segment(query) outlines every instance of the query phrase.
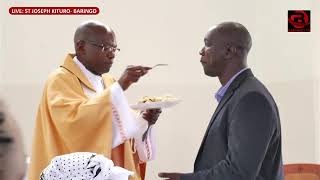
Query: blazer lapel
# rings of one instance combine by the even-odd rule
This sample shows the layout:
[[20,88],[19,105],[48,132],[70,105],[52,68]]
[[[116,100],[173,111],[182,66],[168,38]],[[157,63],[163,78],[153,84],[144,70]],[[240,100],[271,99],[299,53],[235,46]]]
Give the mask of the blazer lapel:
[[223,97],[217,107],[211,119],[207,128],[204,136],[200,146],[196,160],[197,162],[198,157],[202,150],[203,146],[204,143],[206,139],[210,129],[216,118],[219,113],[225,105],[230,99],[233,95],[236,90],[241,84],[244,80],[251,76],[253,76],[252,71],[249,69],[243,72],[238,76],[237,76],[231,84]]

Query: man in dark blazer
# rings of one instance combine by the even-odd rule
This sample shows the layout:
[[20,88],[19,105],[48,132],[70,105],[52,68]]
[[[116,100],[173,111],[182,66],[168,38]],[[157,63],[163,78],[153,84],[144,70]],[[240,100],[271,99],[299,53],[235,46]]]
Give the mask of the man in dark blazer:
[[283,180],[283,171],[281,145],[281,131],[279,114],[277,106],[271,95],[264,85],[255,77],[252,72],[247,66],[247,56],[251,46],[251,37],[248,31],[243,25],[233,22],[224,22],[214,27],[208,31],[204,40],[205,45],[200,52],[202,64],[206,75],[212,77],[218,77],[222,86],[216,94],[216,98],[219,103],[211,119],[203,139],[194,164],[194,173],[159,173],[159,177],[171,180]]

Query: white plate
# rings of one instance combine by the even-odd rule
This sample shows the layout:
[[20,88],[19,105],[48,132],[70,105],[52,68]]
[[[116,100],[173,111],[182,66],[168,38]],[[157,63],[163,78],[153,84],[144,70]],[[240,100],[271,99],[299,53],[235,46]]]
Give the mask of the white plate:
[[131,108],[137,110],[141,110],[142,112],[142,110],[158,108],[164,109],[162,108],[168,108],[173,106],[179,103],[181,101],[179,100],[164,100],[166,101],[155,102],[151,102],[141,103],[135,104],[130,106]]

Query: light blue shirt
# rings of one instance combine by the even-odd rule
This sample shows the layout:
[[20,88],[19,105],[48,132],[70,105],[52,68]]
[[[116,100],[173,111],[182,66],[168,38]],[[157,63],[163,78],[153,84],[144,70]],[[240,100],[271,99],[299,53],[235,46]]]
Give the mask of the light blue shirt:
[[215,97],[218,102],[220,102],[222,99],[227,90],[236,77],[238,76],[244,71],[250,68],[247,68],[249,67],[245,68],[241,70],[237,73],[223,86],[215,93]]

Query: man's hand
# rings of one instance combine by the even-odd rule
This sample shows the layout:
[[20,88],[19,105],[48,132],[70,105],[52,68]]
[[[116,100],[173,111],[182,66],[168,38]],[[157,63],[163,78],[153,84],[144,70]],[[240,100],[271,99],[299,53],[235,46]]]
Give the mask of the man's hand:
[[128,66],[118,81],[118,82],[124,91],[125,90],[133,83],[137,82],[140,78],[141,77],[145,75],[151,68],[152,67],[136,66]]
[[180,178],[182,174],[183,173],[169,173],[161,172],[163,173],[159,173],[158,175],[160,178],[164,178],[166,180],[180,180]]
[[144,112],[143,112],[142,116],[144,120],[145,119],[147,122],[148,120],[148,124],[151,125],[155,124],[158,119],[158,118],[162,111],[161,109],[148,109]]
[[143,133],[142,140],[143,142],[146,139],[148,131],[151,125],[155,124],[158,119],[158,118],[162,111],[161,109],[148,109],[143,113],[142,117],[147,121],[148,121],[148,126],[147,130]]

